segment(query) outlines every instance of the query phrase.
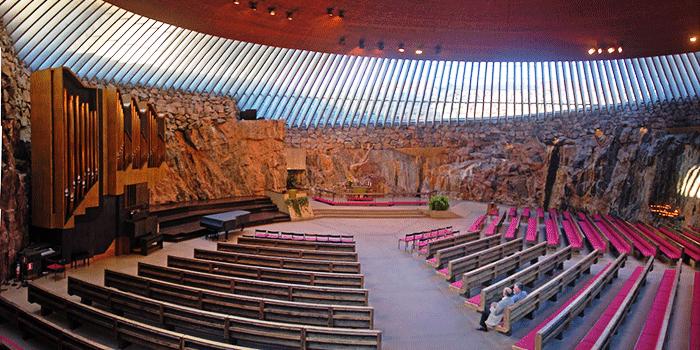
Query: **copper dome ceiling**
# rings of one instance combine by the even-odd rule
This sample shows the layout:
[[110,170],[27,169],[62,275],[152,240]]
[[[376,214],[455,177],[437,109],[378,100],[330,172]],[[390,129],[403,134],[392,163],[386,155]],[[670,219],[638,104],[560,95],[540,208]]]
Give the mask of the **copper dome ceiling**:
[[[243,41],[287,48],[303,49],[321,52],[394,58],[501,61],[607,59],[650,56],[700,51],[700,40],[691,43],[690,38],[700,36],[700,0],[586,0],[559,1],[555,0],[488,0],[484,1],[406,0],[303,0],[240,0],[237,4],[232,0],[106,0],[111,3],[136,13],[161,21],[200,32]],[[623,52],[606,53],[609,47],[623,48]],[[586,52],[591,48],[603,48],[602,54]],[[422,49],[423,55],[416,55],[416,49]],[[400,43],[406,52],[398,52]]]

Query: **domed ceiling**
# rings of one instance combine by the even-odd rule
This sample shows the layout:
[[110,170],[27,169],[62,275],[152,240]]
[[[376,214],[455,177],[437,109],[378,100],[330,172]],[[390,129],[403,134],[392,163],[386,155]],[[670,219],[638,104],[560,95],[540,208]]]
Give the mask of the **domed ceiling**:
[[[695,0],[573,0],[567,1],[545,0],[474,0],[464,1],[436,0],[306,0],[302,1],[282,0],[148,0],[106,0],[113,4],[150,18],[200,32],[237,40],[286,48],[304,49],[320,52],[391,58],[494,61],[616,59],[692,52],[700,50],[700,2]],[[405,52],[398,52],[402,43]]]

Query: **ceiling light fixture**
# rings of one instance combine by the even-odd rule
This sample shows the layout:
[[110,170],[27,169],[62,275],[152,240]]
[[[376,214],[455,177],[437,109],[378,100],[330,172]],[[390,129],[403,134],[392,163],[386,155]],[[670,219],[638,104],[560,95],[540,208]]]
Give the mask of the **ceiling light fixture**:
[[384,49],[384,43],[385,42],[381,41],[377,43],[378,50],[379,50],[383,51]]
[[293,16],[293,12],[291,11],[286,11],[286,17],[288,20],[292,20],[293,19],[292,14]]
[[589,56],[590,55],[593,55],[596,51],[596,49],[594,48],[590,48],[588,51]]
[[253,10],[257,10],[257,2],[250,1],[249,3],[249,7]]
[[617,51],[619,52],[617,53],[622,53],[623,52],[623,48],[621,47],[622,46],[618,47]]
[[402,43],[400,43],[399,46],[398,51],[402,53],[405,52],[404,44]]
[[345,41],[345,36],[344,36],[340,38],[339,41],[339,45],[344,46],[345,46],[346,42]]
[[692,42],[697,42],[698,38],[694,36],[689,39],[691,43]]
[[439,45],[438,44],[435,48],[435,54],[438,55],[441,53],[441,46]]
[[602,48],[598,48],[597,50],[598,54],[602,54],[603,50]]
[[358,45],[360,49],[364,49],[365,47],[365,39],[361,38],[359,41]]
[[415,51],[416,56],[417,55],[421,55],[423,52],[423,50],[419,48]]
[[276,15],[275,8],[276,7],[268,7],[268,11],[270,15],[274,16]]
[[615,48],[613,47],[609,47],[607,50],[607,52],[611,54],[615,52]]
[[234,0],[233,3],[233,4],[237,5],[241,3],[240,2],[239,0]]
[[342,10],[338,10],[338,17],[343,18],[344,18],[344,10],[340,9]]
[[328,7],[327,10],[327,14],[329,17],[333,17],[333,7]]

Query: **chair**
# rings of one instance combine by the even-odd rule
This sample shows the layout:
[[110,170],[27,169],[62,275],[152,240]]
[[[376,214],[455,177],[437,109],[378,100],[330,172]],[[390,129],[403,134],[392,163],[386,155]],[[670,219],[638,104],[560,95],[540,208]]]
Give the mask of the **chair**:
[[65,259],[54,260],[48,259],[47,260],[47,269],[54,273],[54,280],[55,280],[59,279],[57,277],[58,273],[63,273],[63,277],[65,278],[66,271],[65,267],[67,263]]

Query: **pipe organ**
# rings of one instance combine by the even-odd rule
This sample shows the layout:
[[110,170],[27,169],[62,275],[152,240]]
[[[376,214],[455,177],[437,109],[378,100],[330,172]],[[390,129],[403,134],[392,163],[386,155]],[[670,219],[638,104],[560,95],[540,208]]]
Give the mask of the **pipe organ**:
[[[32,173],[32,225],[43,230],[81,230],[77,227],[88,225],[92,218],[99,218],[104,210],[119,211],[103,215],[116,218],[123,217],[124,205],[105,205],[106,201],[112,203],[123,203],[123,199],[107,197],[123,197],[126,185],[145,184],[150,188],[160,176],[159,169],[165,158],[165,125],[164,120],[150,103],[140,107],[135,99],[126,97],[114,88],[102,89],[85,85],[66,67],[39,70],[31,74],[31,107]],[[119,232],[105,234],[112,240],[119,236]],[[115,227],[119,227],[120,223],[115,222]]]

